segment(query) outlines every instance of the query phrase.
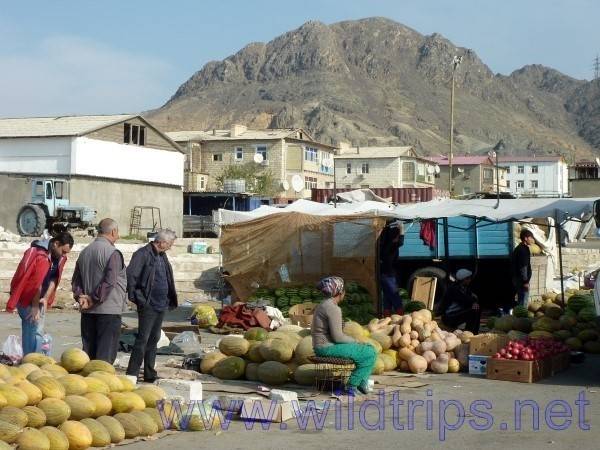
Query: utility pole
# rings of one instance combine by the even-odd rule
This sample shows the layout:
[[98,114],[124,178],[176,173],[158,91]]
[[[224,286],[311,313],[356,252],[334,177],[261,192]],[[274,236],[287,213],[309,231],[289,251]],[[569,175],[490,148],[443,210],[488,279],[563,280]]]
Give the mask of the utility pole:
[[598,55],[597,55],[594,60],[593,64],[594,74],[594,79],[599,79],[600,77],[600,56]]
[[453,146],[454,124],[454,106],[455,74],[458,67],[462,61],[463,56],[454,56],[452,63],[453,64],[451,86],[451,94],[450,117],[450,138],[449,161],[449,193],[451,199],[454,195],[453,170]]

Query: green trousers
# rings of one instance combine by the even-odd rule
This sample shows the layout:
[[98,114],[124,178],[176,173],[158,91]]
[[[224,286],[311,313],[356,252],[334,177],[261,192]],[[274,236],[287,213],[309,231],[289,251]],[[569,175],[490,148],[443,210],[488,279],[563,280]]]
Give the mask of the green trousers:
[[349,379],[348,384],[354,387],[359,386],[362,382],[366,382],[371,374],[377,357],[376,351],[373,346],[368,344],[356,343],[344,343],[318,347],[315,350],[315,354],[320,357],[336,357],[350,359],[354,361],[355,367]]

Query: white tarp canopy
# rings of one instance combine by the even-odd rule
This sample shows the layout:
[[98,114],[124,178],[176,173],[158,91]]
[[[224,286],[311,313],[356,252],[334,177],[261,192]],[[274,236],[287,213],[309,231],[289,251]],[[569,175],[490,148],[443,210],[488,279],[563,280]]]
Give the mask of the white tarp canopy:
[[494,208],[497,200],[489,199],[457,200],[445,199],[434,200],[427,202],[394,206],[390,204],[372,201],[349,203],[338,203],[337,208],[332,205],[314,202],[307,200],[299,200],[283,208],[264,206],[249,212],[219,210],[220,224],[224,225],[254,220],[268,215],[295,212],[313,215],[328,216],[369,215],[408,220],[429,219],[446,217],[465,216],[483,218],[493,221],[519,220],[528,217],[553,217],[558,209],[561,221],[569,217],[578,218],[592,212],[594,198],[574,199],[556,198],[554,199],[501,199],[498,209]]
[[410,220],[419,219],[429,219],[460,216],[483,218],[493,221],[519,220],[528,217],[554,217],[557,209],[561,220],[568,218],[581,218],[592,211],[594,199],[590,198],[572,199],[563,198],[537,199],[501,199],[498,208],[494,208],[498,201],[491,199],[457,200],[447,199],[432,200],[428,202],[396,206],[394,213],[400,219]]

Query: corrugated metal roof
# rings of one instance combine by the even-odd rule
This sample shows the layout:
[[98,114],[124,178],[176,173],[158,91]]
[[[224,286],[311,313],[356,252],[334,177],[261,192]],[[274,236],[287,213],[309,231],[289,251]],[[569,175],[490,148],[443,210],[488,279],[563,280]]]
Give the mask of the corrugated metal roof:
[[42,117],[28,118],[12,118],[0,119],[0,138],[35,137],[66,136],[73,136],[82,135],[98,129],[106,127],[116,123],[136,117],[136,115],[126,114],[128,115],[101,115],[79,116]]
[[499,159],[500,162],[516,162],[514,163],[523,162],[537,162],[535,161],[544,162],[551,162],[560,161],[564,158],[561,156],[550,155],[528,156],[518,156],[500,156]]
[[[473,165],[492,164],[492,162],[488,156],[453,156],[453,165]],[[442,157],[429,157],[430,160],[436,163],[441,166],[449,166],[449,162],[448,157],[444,156]]]
[[170,138],[176,142],[191,141],[208,141],[231,140],[265,140],[282,139],[296,134],[297,129],[276,129],[254,130],[247,130],[240,133],[234,137],[231,136],[231,130],[227,130],[201,131],[179,131],[166,133]]
[[358,147],[358,149],[350,149],[345,152],[335,156],[335,159],[343,160],[344,159],[362,159],[385,158],[396,158],[406,156],[417,157],[412,146],[398,146],[396,147]]

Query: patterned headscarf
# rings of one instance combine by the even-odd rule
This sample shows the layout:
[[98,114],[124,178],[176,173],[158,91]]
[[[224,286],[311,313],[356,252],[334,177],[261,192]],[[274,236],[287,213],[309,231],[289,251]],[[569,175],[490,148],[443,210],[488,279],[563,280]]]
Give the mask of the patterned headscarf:
[[322,279],[317,285],[317,289],[321,291],[326,297],[331,298],[335,297],[341,293],[344,289],[344,282],[342,278],[335,276],[330,276]]

